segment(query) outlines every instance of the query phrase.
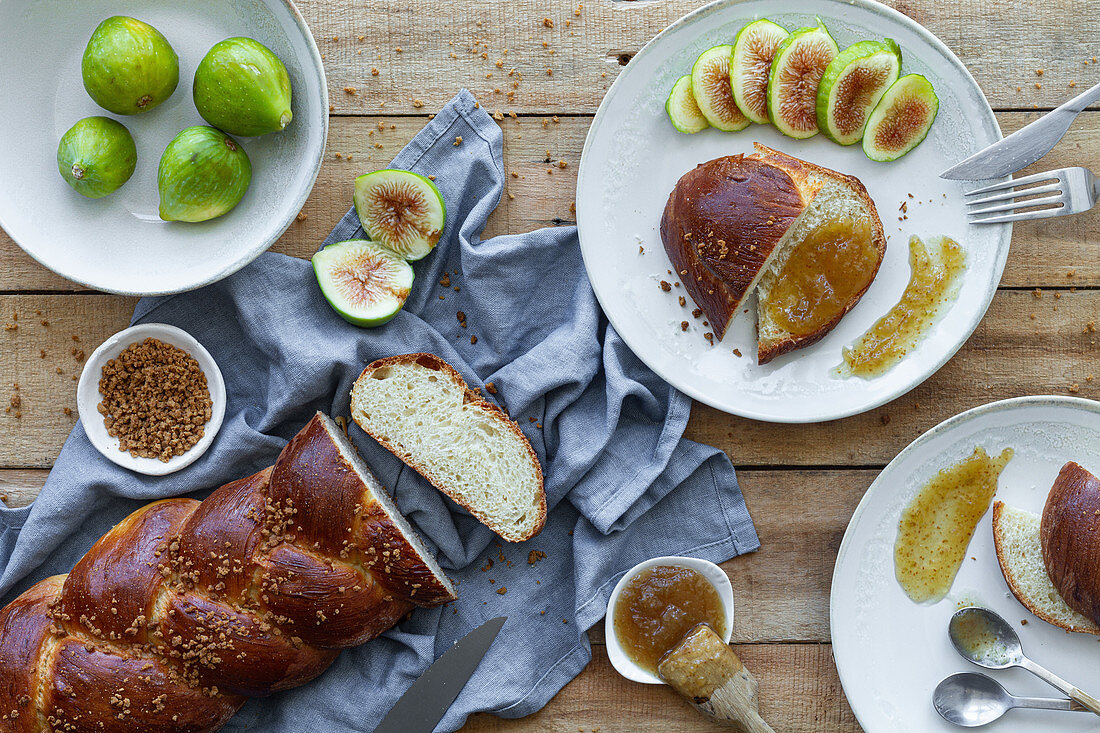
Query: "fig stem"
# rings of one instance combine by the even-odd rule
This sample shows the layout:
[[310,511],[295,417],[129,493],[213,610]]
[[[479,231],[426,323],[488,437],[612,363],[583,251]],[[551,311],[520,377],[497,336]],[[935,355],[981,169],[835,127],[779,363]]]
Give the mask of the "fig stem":
[[84,168],[79,165],[78,163],[74,163],[71,169],[72,176],[76,179],[79,180],[83,179],[85,172]]

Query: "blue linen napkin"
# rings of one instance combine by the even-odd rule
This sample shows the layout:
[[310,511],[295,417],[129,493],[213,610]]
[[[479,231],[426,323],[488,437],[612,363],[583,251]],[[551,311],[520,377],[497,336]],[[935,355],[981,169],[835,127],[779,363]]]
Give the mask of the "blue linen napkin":
[[[245,705],[225,731],[369,731],[427,666],[455,641],[492,616],[507,615],[508,623],[437,729],[454,731],[475,711],[517,718],[539,710],[592,659],[586,631],[602,617],[613,585],[633,564],[653,556],[683,554],[721,561],[760,546],[729,459],[719,450],[682,439],[691,401],[644,367],[605,321],[584,272],[575,227],[561,227],[481,241],[479,234],[503,192],[502,131],[464,89],[396,157],[392,166],[434,176],[447,204],[447,228],[435,253],[415,264],[416,281],[405,309],[385,327],[361,330],[342,321],[323,300],[308,262],[270,252],[224,281],[190,293],[139,301],[133,322],[165,322],[187,329],[212,353],[223,373],[229,399],[224,423],[210,450],[190,468],[165,477],[145,477],[121,469],[95,452],[79,422],[69,436],[41,494],[30,507],[0,510],[0,593],[5,604],[37,579],[68,571],[96,539],[122,518],[150,500],[189,493],[200,499],[212,488],[270,465],[284,444],[317,410],[348,416],[350,386],[366,364],[380,357],[416,351],[432,351],[455,366],[473,388],[493,382],[496,396],[528,436],[543,466],[549,514],[543,532],[523,544],[506,544],[352,424],[351,437],[404,512],[438,551],[440,562],[458,586],[458,601],[443,608],[420,609],[381,638],[343,653],[317,682]],[[363,236],[356,215],[350,210],[325,243]]]

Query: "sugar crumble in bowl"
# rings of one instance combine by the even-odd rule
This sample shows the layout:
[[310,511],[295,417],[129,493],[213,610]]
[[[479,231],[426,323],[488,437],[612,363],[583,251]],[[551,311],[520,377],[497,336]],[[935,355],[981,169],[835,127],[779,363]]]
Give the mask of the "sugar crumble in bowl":
[[108,338],[88,359],[78,383],[77,398],[81,424],[92,443],[106,458],[123,467],[146,475],[167,475],[190,465],[208,449],[221,426],[226,406],[225,386],[220,370],[208,351],[187,332],[167,324],[142,324],[122,331]]

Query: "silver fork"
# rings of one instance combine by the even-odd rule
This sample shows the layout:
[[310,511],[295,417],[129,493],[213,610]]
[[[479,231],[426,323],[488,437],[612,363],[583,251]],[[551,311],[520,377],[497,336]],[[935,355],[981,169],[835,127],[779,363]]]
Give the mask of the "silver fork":
[[994,224],[1077,214],[1091,209],[1096,203],[1099,194],[1097,180],[1090,170],[1082,167],[1070,167],[1032,175],[985,187],[966,193],[967,197],[989,194],[966,202],[970,208],[967,213],[972,224]]

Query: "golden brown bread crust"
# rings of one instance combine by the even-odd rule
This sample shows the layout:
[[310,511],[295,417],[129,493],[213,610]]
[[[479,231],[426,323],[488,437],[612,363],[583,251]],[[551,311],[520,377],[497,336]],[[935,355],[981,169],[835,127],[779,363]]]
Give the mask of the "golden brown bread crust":
[[741,302],[752,290],[774,248],[810,200],[782,168],[761,160],[754,154],[727,156],[703,163],[680,178],[669,197],[661,219],[661,234],[665,249],[684,288],[706,315],[717,337],[723,337]]
[[1002,574],[1010,590],[1020,603],[1034,615],[1049,624],[1074,632],[1100,635],[1100,631],[1094,628],[1089,628],[1065,624],[1057,618],[1051,616],[1032,603],[1031,598],[1016,584],[1016,576],[1009,571],[1007,564],[1007,558],[1008,554],[1003,547],[1003,539],[1000,529],[1002,512],[1005,505],[1001,500],[993,503],[992,521],[993,537],[997,559]]
[[1075,462],[1067,462],[1060,471],[1047,498],[1040,526],[1040,537],[1044,561],[1048,574],[1056,589],[1070,607],[1095,623],[1100,624],[1100,480]]
[[883,226],[873,201],[861,181],[857,178],[795,158],[758,143],[753,143],[757,152],[752,155],[761,161],[784,170],[809,201],[821,190],[821,181],[813,181],[814,177],[830,178],[845,186],[855,193],[869,213],[872,226],[872,242],[878,253],[875,271],[864,287],[858,291],[834,317],[810,334],[799,336],[788,336],[780,341],[766,344],[761,341],[758,345],[758,364],[765,364],[779,356],[794,350],[812,345],[829,333],[860,300],[873,282],[884,257],[887,245]]
[[131,731],[202,733],[219,729],[251,695],[264,695],[310,681],[330,665],[340,650],[380,635],[416,605],[437,605],[454,599],[447,585],[434,574],[376,497],[382,489],[372,476],[361,477],[340,451],[320,413],[284,448],[274,466],[219,488],[204,501],[173,499],[150,504],[127,517],[98,541],[67,575],[44,580],[0,610],[0,730]]
[[[499,418],[501,427],[510,430],[525,448],[536,471],[539,485],[540,506],[537,520],[529,534],[521,537],[502,537],[508,541],[515,542],[523,541],[538,534],[544,526],[546,517],[546,504],[541,465],[529,441],[516,424],[498,406],[487,401],[471,390],[460,374],[448,363],[431,353],[413,353],[379,359],[368,365],[357,380],[363,379],[379,369],[389,366],[416,363],[420,366],[438,371],[464,390],[464,404],[474,404]],[[384,447],[424,477],[436,488],[467,510],[480,521],[492,527],[492,523],[480,512],[459,497],[452,494],[444,482],[427,468],[416,461],[405,451],[381,434],[372,431],[360,424],[361,428]]]
[[0,611],[0,675],[0,730],[16,733],[35,733],[41,729],[35,702],[38,688],[37,663],[43,642],[49,637],[52,623],[46,612],[50,603],[58,596],[65,579],[65,575],[57,575],[41,581],[26,591]]

